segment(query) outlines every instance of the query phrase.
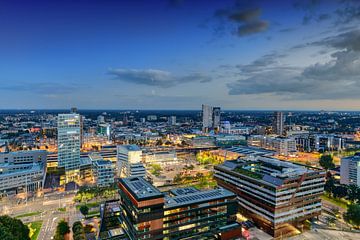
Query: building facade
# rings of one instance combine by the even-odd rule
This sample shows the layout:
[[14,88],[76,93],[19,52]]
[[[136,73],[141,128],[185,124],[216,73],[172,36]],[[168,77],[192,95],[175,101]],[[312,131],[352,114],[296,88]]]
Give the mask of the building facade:
[[38,150],[36,151],[28,151],[8,152],[0,153],[0,192],[8,194],[24,192],[31,192],[43,189],[46,175],[46,163],[47,151]]
[[142,150],[136,145],[118,145],[117,148],[117,164],[118,176],[121,177],[126,177],[137,176],[144,177],[146,174],[146,170],[143,164],[142,163]]
[[341,160],[340,173],[340,182],[341,184],[350,185],[354,184],[355,185],[360,186],[360,153],[356,153],[354,156],[342,158]]
[[58,166],[65,169],[66,178],[66,182],[74,181],[79,178],[80,160],[81,136],[81,119],[79,114],[59,114],[57,123],[58,131]]
[[207,105],[202,105],[202,131],[205,133],[209,132],[210,130],[219,131],[220,129],[221,119],[220,121],[221,111],[220,107],[214,107]]
[[[120,178],[118,183],[120,199],[119,204],[119,219],[123,231],[131,240],[148,239],[154,240],[159,239],[167,240],[178,239],[238,239],[241,235],[240,225],[236,221],[236,215],[237,209],[236,196],[231,192],[223,188],[204,191],[200,191],[194,188],[189,188],[175,189],[167,194],[161,192],[147,181],[140,177]],[[120,229],[117,228],[120,234]]]
[[321,212],[321,201],[320,197],[324,191],[324,186],[325,172],[317,169],[310,169],[302,166],[268,157],[259,157],[254,160],[241,159],[233,161],[227,161],[223,164],[216,166],[214,176],[219,186],[223,187],[237,194],[237,198],[240,208],[240,212],[247,217],[252,219],[256,225],[274,237],[284,237],[292,235],[300,229],[303,222],[308,219],[318,216]]

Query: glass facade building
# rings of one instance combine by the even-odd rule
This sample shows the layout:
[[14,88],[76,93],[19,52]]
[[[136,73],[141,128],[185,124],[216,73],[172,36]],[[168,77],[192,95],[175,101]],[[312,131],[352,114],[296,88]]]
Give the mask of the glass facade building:
[[81,121],[79,114],[59,114],[57,124],[58,122],[58,167],[65,168],[66,178],[66,182],[72,181],[76,179],[79,175],[80,163],[81,133],[80,121]]

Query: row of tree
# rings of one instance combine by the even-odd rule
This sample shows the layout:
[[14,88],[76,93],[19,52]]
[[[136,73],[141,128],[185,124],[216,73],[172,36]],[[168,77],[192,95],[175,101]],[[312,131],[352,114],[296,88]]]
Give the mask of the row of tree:
[[6,215],[2,216],[0,216],[0,239],[3,240],[30,240],[29,233],[30,231],[28,227],[22,223],[22,221],[18,219],[12,218]]

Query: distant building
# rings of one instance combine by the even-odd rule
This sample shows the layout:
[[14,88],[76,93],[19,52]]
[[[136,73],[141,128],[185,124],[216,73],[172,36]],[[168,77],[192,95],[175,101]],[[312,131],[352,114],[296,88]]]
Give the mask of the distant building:
[[232,161],[227,161],[221,165],[215,166],[214,172],[214,176],[219,186],[223,187],[237,194],[237,199],[240,206],[240,213],[251,219],[262,229],[276,238],[289,236],[294,234],[294,227],[300,228],[304,221],[320,215],[321,213],[321,201],[320,196],[324,193],[325,172],[314,168],[310,168],[273,158],[265,157],[258,157],[252,160],[246,158]]
[[46,174],[46,160],[48,152],[41,150],[37,150],[35,151],[29,151],[7,152],[0,153],[0,192],[9,194],[14,193],[26,192],[30,192],[42,189],[44,185]]
[[105,123],[105,117],[103,115],[99,115],[97,118],[97,122],[100,123]]
[[291,138],[279,137],[278,138],[274,138],[272,141],[273,149],[276,151],[278,155],[287,156],[295,156],[297,153],[296,143],[295,139]]
[[172,126],[176,125],[176,116],[170,116],[168,119],[168,124]]
[[146,175],[146,171],[144,166],[142,163],[142,150],[136,145],[118,145],[117,148],[117,161],[118,171],[119,177],[129,177],[136,176],[143,177]]
[[274,112],[273,129],[273,133],[281,136],[282,135],[284,134],[284,117],[283,112]]
[[111,138],[111,125],[107,123],[103,123],[98,125],[98,129],[97,133],[100,135],[108,137],[107,138],[109,142]]
[[174,151],[170,151],[152,152],[148,152],[143,154],[143,158],[145,163],[148,164],[154,164],[167,165],[171,165],[177,163],[178,163],[177,155],[175,149]]
[[350,185],[354,184],[355,185],[360,186],[360,153],[356,153],[354,156],[342,158],[341,160],[340,173],[340,182],[341,184]]
[[218,131],[220,130],[220,126],[221,120],[220,122],[221,111],[220,107],[214,107],[207,105],[202,105],[202,120],[203,118],[202,125],[202,131],[205,133],[209,132],[211,130]]
[[147,118],[148,121],[157,121],[157,116],[155,115],[148,115]]
[[57,128],[58,126],[58,167],[62,167],[65,168],[66,178],[66,182],[74,181],[79,177],[80,159],[81,132],[80,127],[80,114],[59,114],[58,117]]
[[[110,207],[107,208],[108,212],[104,212],[101,222],[110,222],[105,218],[117,220],[112,222],[113,226],[108,225],[109,229],[102,227],[99,235],[99,239],[124,239],[126,234],[128,239],[150,239],[154,240],[187,239],[223,239],[221,240],[239,239],[241,235],[241,230],[240,226],[236,221],[237,206],[235,194],[223,188],[204,191],[200,191],[195,188],[190,187],[188,188],[174,189],[167,195],[161,192],[147,181],[140,177],[120,178],[118,183],[120,199],[118,206],[112,203]],[[111,213],[117,214],[118,218],[113,218]],[[106,211],[106,205],[102,208]]]

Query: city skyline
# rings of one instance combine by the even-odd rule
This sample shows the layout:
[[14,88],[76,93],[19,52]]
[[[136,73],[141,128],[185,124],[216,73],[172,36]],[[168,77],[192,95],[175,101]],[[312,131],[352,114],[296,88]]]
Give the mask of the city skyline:
[[0,40],[1,102],[0,109],[67,109],[74,106],[84,109],[199,109],[202,103],[220,107],[224,110],[359,110],[360,42],[360,3],[356,1],[319,0],[299,1],[193,1],[181,0],[139,1],[80,1],[76,2],[68,1],[55,2],[43,1],[30,2],[20,1],[2,2],[0,10],[0,29],[4,34]]

